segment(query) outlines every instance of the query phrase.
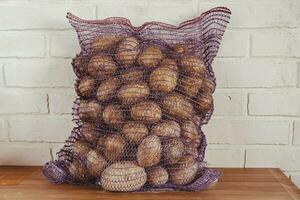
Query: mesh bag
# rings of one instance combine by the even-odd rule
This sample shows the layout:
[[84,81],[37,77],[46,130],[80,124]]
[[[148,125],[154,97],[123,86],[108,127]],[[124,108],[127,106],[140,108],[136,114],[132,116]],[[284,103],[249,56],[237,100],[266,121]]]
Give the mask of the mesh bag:
[[209,121],[213,111],[213,100],[212,95],[216,86],[214,74],[211,65],[213,60],[217,53],[223,33],[229,21],[230,12],[227,8],[217,7],[204,13],[198,17],[175,26],[157,22],[146,23],[139,27],[133,27],[128,19],[120,18],[109,18],[102,20],[83,20],[69,13],[67,17],[77,33],[82,51],[73,59],[72,66],[77,77],[75,88],[78,96],[74,103],[73,112],[73,119],[76,125],[64,146],[57,155],[57,160],[47,163],[42,171],[49,181],[56,183],[86,184],[97,185],[106,190],[113,191],[185,190],[190,191],[203,190],[218,179],[220,172],[206,167],[204,160],[206,144],[206,139],[201,127]]

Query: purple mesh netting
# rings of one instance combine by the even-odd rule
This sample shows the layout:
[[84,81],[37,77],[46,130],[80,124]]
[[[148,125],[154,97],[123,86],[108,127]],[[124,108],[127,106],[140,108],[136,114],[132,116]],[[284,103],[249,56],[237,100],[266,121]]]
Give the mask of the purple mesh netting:
[[[108,190],[117,191],[137,191],[170,190],[198,191],[205,189],[219,178],[220,172],[207,168],[204,161],[206,145],[206,139],[201,127],[209,121],[213,112],[213,102],[209,99],[214,91],[216,83],[214,74],[211,64],[217,54],[220,43],[231,14],[229,9],[222,7],[217,7],[206,12],[198,17],[175,26],[159,22],[148,22],[139,27],[133,27],[128,19],[122,18],[109,18],[102,20],[83,20],[69,13],[67,17],[77,33],[82,52],[73,59],[72,65],[77,78],[75,87],[78,97],[74,102],[73,113],[73,120],[76,126],[60,151],[57,160],[44,164],[43,173],[48,180],[57,184],[63,183],[99,185]],[[175,89],[167,92],[153,92],[150,79],[159,64],[164,73],[176,74]],[[128,104],[128,98],[124,103],[119,96],[121,89],[131,84],[141,88],[139,95],[146,96]],[[183,69],[184,64],[183,60],[190,56],[196,59],[195,63],[186,62],[193,69],[199,65],[198,61],[202,61],[206,72],[200,75],[190,74]],[[187,77],[201,78],[201,87],[194,96],[182,89],[185,80],[195,81]],[[146,160],[139,159],[139,152],[146,140],[153,142],[143,146],[152,154],[158,151],[151,146],[159,141],[159,148],[158,161],[149,165],[144,163],[156,160],[155,156],[149,154]],[[166,99],[173,95],[190,103],[181,104],[181,108],[178,112],[182,111],[187,117],[177,115],[173,113],[172,106],[176,106],[178,102],[171,102],[171,108],[167,108],[165,104]],[[142,104],[149,106],[135,112],[145,116],[156,104],[161,113],[159,120],[149,121],[158,112],[157,108],[150,116],[138,119],[134,117],[133,107]],[[165,122],[170,125],[165,131],[176,134],[178,124],[180,135],[167,137],[160,135],[153,137],[155,128]],[[124,127],[132,122],[137,127],[134,131],[145,135],[137,141],[132,141],[131,135],[125,135]],[[126,38],[133,38],[139,49],[123,50],[119,47]],[[133,77],[134,81],[126,82],[123,75],[131,70],[142,71],[141,78]],[[111,80],[105,87],[112,87],[115,83],[115,88],[109,98],[103,99],[108,94],[106,90],[99,94],[99,89],[106,80]],[[107,37],[116,41],[111,42],[116,46],[98,50],[109,40],[103,40],[95,47],[96,40]],[[150,46],[159,49],[159,54],[150,54],[149,58],[142,60],[142,55]],[[169,63],[175,61],[175,68],[161,66],[166,59]],[[153,171],[164,172],[164,175],[150,177]],[[160,59],[153,68],[146,68],[156,59]],[[134,51],[138,52],[133,61],[130,60]],[[107,73],[107,70],[115,70],[108,75],[103,76],[103,72]],[[195,125],[197,134],[193,135],[192,125]],[[177,45],[184,47],[182,52],[176,49]],[[103,56],[93,63],[92,62],[98,55]],[[126,56],[120,63],[120,54]],[[152,178],[159,182],[164,182],[160,184],[153,183]],[[114,156],[121,148],[122,150],[115,158]],[[104,68],[93,68],[91,68],[100,65]],[[102,73],[101,76],[94,77],[98,73]],[[161,53],[163,58],[157,58]],[[147,89],[150,84],[150,94]],[[131,40],[130,48],[134,45]],[[114,149],[108,150],[111,145]],[[209,104],[208,110],[204,109]],[[143,66],[143,62],[149,63]],[[136,72],[134,76],[139,76]],[[192,169],[196,166],[196,171]],[[157,131],[161,134],[166,133]],[[170,154],[171,158],[166,157]],[[166,177],[165,181],[161,180]]]

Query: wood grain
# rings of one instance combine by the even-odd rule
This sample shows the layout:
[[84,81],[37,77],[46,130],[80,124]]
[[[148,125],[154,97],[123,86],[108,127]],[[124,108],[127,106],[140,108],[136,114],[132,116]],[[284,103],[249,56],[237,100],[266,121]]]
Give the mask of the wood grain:
[[54,185],[46,181],[42,175],[40,167],[0,167],[0,199],[3,200],[75,200],[91,200],[95,199],[118,200],[147,200],[154,199],[159,200],[161,199],[166,200],[170,199],[175,200],[185,200],[189,199],[196,200],[300,200],[300,190],[278,169],[219,169],[224,173],[219,181],[208,189],[201,192],[182,192],[128,193],[112,193],[103,191],[96,187],[62,184],[64,185]]

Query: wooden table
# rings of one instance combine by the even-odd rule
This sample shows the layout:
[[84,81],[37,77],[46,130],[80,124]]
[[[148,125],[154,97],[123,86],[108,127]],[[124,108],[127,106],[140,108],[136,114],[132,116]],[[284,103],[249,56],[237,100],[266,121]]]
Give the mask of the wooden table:
[[59,200],[91,200],[95,199],[118,200],[148,200],[152,199],[159,200],[189,200],[187,199],[198,200],[300,200],[300,192],[279,169],[219,169],[224,173],[220,181],[207,190],[200,192],[172,192],[140,193],[111,193],[99,190],[97,187],[77,186],[64,184],[65,185],[54,185],[46,181],[42,175],[40,167],[0,167],[0,200],[48,200],[52,199]]

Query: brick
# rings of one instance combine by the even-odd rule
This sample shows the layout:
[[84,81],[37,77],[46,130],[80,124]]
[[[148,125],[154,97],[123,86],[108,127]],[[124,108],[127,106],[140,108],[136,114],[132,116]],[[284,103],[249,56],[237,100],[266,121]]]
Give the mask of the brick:
[[49,147],[46,146],[48,145],[42,144],[36,144],[30,143],[32,144],[1,144],[0,149],[0,165],[11,165],[32,166],[41,166],[45,164],[47,162],[51,160],[50,151]]
[[294,124],[294,128],[293,143],[295,145],[300,145],[300,121],[295,121]]
[[80,4],[74,4],[66,3],[61,5],[53,4],[44,4],[40,5],[37,3],[33,3],[21,4],[20,5],[16,4],[5,4],[0,5],[0,19],[1,29],[54,29],[71,28],[71,27],[65,17],[67,12],[71,11],[75,14],[83,18],[90,19],[95,18],[95,9],[93,6]]
[[290,39],[291,35],[283,33],[276,33],[272,32],[274,33],[266,33],[254,34],[252,37],[252,44],[251,55],[254,56],[288,56],[290,53]]
[[247,52],[248,44],[248,34],[244,32],[232,31],[227,31],[229,32],[225,32],[225,33],[222,40],[219,52],[218,53],[218,57],[242,57],[246,56]]
[[[229,26],[232,27],[261,28],[259,27],[297,27],[297,22],[298,12],[297,10],[298,6],[294,4],[290,1],[277,1],[261,2],[258,4],[251,1],[221,1],[221,5],[230,8],[232,12],[232,14]],[[198,1],[199,14],[209,9],[220,5],[220,1],[214,1],[204,2]]]
[[290,171],[299,170],[300,168],[300,149],[283,148],[279,147],[280,148],[272,149],[247,149],[246,152],[246,167],[253,168],[259,167],[268,168],[280,168],[285,171]]
[[222,116],[223,115],[228,116],[232,115],[234,116],[238,116],[243,115],[243,110],[246,105],[245,104],[243,95],[239,93],[229,92],[218,92],[218,91],[213,95],[214,97],[214,115],[218,116],[218,115]]
[[244,163],[244,151],[239,149],[207,149],[206,152],[205,157],[209,167],[220,167],[224,168],[231,167],[243,167]]
[[300,96],[300,92],[298,91],[292,92],[288,92],[282,91],[284,92],[267,92],[251,93],[249,96],[249,114],[252,115],[274,115],[295,116],[300,116],[300,101],[299,103]]
[[290,174],[291,178],[291,181],[296,185],[299,190],[300,188],[300,173],[299,172],[297,173],[292,173]]
[[0,141],[3,141],[7,139],[8,138],[7,129],[8,128],[6,123],[7,122],[2,119],[0,119]]
[[2,47],[0,50],[0,57],[25,57],[23,58],[30,57],[43,57],[45,56],[45,52],[46,46],[45,38],[46,37],[41,34],[29,33],[22,33],[18,32],[20,33],[1,33],[0,36],[0,46]]
[[32,116],[30,117],[14,118],[9,120],[10,127],[9,132],[10,139],[13,141],[48,142],[64,142],[70,134],[74,124],[72,123],[71,116]]
[[75,77],[72,67],[70,63],[72,61],[56,61],[52,62],[42,61],[38,63],[29,61],[27,62],[24,61],[24,63],[12,63],[5,66],[5,71],[6,83],[8,86],[31,87],[72,87],[74,83]]
[[268,61],[247,60],[243,60],[229,61],[222,59],[217,59],[213,64],[217,80],[218,87],[223,88],[248,88],[265,87],[269,88],[272,87],[284,87],[295,86],[297,83],[297,64],[288,62],[286,63],[276,63]]
[[298,34],[294,34],[292,40],[291,51],[291,55],[298,58],[300,57],[300,47],[299,49],[300,43],[300,33],[296,33]]
[[274,121],[260,120],[256,120],[220,119],[213,119],[206,125],[203,128],[206,135],[209,143],[226,144],[288,144],[288,140],[290,127],[288,121]]
[[3,70],[4,72],[3,68],[4,68],[2,64],[0,64],[0,86],[3,86],[5,81],[4,77],[4,73]]
[[77,37],[74,35],[70,36],[63,35],[59,36],[55,36],[51,37],[50,42],[50,55],[54,57],[73,57],[80,52],[80,49]]
[[49,100],[50,112],[53,113],[63,114],[68,113],[72,113],[72,111],[73,103],[76,97],[76,94],[74,90],[61,90],[63,91],[59,91],[51,92],[49,94]]
[[47,103],[47,97],[46,93],[38,92],[31,92],[23,91],[12,89],[9,90],[0,88],[0,114],[6,114],[27,113],[46,113],[48,112]]

